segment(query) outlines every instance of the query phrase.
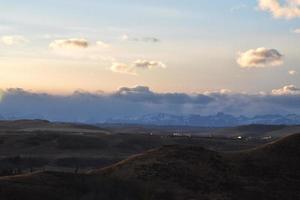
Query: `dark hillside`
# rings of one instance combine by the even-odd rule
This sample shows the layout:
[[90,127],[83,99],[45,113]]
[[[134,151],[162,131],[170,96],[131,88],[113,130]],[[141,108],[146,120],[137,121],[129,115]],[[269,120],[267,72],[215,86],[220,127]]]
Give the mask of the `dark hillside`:
[[78,200],[115,200],[119,199],[138,200],[142,199],[169,200],[195,199],[204,200],[277,200],[291,200],[300,199],[299,152],[300,134],[281,139],[254,149],[233,153],[220,153],[197,146],[183,145],[170,145],[155,149],[132,157],[106,168],[93,171],[87,174],[75,174],[47,172],[42,172],[20,176],[0,178],[0,199],[11,200]]

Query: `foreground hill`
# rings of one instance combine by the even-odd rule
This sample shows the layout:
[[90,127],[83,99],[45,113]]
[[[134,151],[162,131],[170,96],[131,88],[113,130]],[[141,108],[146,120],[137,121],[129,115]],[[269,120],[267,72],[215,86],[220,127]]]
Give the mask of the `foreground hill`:
[[169,146],[154,150],[132,158],[100,171],[101,174],[128,180],[139,180],[145,185],[154,185],[154,193],[158,199],[254,199],[299,199],[300,195],[300,134],[296,134],[258,148],[237,153],[223,154],[207,150],[200,147],[178,146]]
[[162,200],[175,199],[240,200],[278,200],[294,200],[300,198],[300,133],[254,149],[233,153],[220,153],[197,146],[171,145],[148,151],[125,160],[109,167],[91,172],[87,174],[75,174],[43,172],[20,176],[0,178],[0,199],[11,200],[38,200],[42,199],[47,200],[53,199],[62,200],[78,199],[82,200],[107,199],[126,199],[130,200],[149,199]]

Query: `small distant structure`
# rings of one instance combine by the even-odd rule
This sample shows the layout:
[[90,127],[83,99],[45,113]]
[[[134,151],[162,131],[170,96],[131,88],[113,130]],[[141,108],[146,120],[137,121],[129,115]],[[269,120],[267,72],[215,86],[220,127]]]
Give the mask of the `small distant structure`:
[[181,137],[182,135],[183,134],[179,133],[176,132],[171,135],[174,137]]
[[261,138],[263,140],[271,140],[272,138],[272,136],[266,136]]
[[192,134],[187,133],[183,133],[175,132],[171,135],[174,137],[187,137],[191,138],[192,136]]

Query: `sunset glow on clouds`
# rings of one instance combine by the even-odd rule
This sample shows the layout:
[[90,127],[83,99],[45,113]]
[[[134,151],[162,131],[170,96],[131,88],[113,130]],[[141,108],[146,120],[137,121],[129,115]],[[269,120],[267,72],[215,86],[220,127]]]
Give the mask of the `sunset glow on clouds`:
[[252,49],[242,53],[239,53],[239,57],[237,61],[240,66],[243,67],[260,67],[277,66],[283,64],[283,55],[282,55],[275,49],[269,49],[265,48],[261,47],[263,48]]
[[128,74],[132,75],[136,75],[138,74],[138,70],[150,70],[158,68],[162,68],[162,69],[166,68],[166,65],[163,63],[159,61],[138,60],[137,60],[131,64],[117,63],[113,63],[110,69],[114,72]]
[[[193,94],[215,95],[215,99],[225,95],[232,104],[239,95],[245,98],[263,98],[258,94],[267,94],[268,98],[279,98],[279,96],[297,96],[300,85],[299,71],[300,63],[298,44],[299,40],[300,1],[296,0],[281,1],[277,0],[240,1],[232,0],[218,2],[218,7],[212,2],[191,0],[187,3],[169,0],[163,1],[140,1],[136,2],[116,0],[92,1],[87,2],[77,1],[72,2],[64,0],[22,2],[14,0],[4,3],[0,16],[0,85],[6,95],[6,88],[23,88],[26,94],[30,91],[35,94],[44,93],[54,95],[72,95],[78,88],[93,94],[103,90],[107,94],[111,94],[118,88],[131,88],[135,85],[143,85],[149,89],[147,97],[182,94],[183,100]],[[175,101],[169,98],[163,100]]]
[[298,17],[300,17],[300,1],[298,0],[285,0],[285,3],[283,3],[279,0],[259,0],[259,6],[262,10],[271,12],[276,18],[283,18],[290,19]]

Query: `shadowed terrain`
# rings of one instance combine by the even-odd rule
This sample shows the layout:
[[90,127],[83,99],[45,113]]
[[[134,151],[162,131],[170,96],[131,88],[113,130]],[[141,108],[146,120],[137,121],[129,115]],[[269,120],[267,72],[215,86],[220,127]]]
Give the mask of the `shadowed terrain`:
[[50,199],[83,199],[163,199],[199,199],[216,200],[261,199],[265,200],[288,199],[292,200],[300,198],[300,166],[300,133],[248,150],[224,153],[206,149],[202,147],[193,145],[168,145],[136,155],[108,167],[81,174],[54,172],[41,172],[25,175],[6,177],[0,178],[0,198],[10,200],[23,199],[27,200]]
[[[245,129],[240,128],[241,130],[232,135],[226,128],[222,129],[187,127],[169,127],[147,126],[106,125],[100,126],[66,123],[52,122],[41,120],[19,120],[17,121],[0,121],[0,176],[13,175],[44,170],[49,171],[78,172],[86,172],[95,169],[108,166],[117,162],[125,159],[132,155],[141,153],[151,149],[158,148],[165,145],[193,145],[216,151],[233,151],[252,148],[273,140],[274,138],[266,140],[261,138],[268,134],[268,132],[279,128],[271,126],[266,128],[261,131],[261,137],[237,139],[237,135],[246,135]],[[219,132],[217,137],[212,136],[214,132]],[[253,127],[252,131],[259,128]],[[221,134],[222,130],[227,133]]]

